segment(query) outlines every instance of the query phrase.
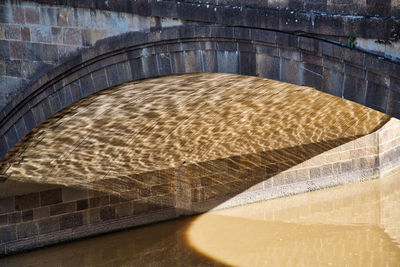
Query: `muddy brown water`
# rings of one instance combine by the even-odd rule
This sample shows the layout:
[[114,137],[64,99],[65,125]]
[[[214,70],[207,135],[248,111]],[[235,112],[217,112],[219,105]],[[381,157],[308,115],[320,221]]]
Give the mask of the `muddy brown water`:
[[224,210],[152,225],[50,247],[11,256],[0,259],[0,266],[400,266],[400,171],[381,179],[359,184],[348,185]]

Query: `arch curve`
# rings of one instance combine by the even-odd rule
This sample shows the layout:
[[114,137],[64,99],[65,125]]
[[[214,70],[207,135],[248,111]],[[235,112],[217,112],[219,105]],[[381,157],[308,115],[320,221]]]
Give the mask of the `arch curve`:
[[1,158],[19,141],[35,127],[49,117],[77,100],[97,92],[126,82],[165,75],[204,72],[230,73],[262,77],[302,85],[310,86],[322,91],[344,98],[400,118],[400,64],[368,53],[323,40],[275,31],[224,26],[181,26],[148,33],[134,32],[108,38],[98,42],[94,47],[84,51],[51,71],[33,83],[2,110],[0,117],[0,154]]

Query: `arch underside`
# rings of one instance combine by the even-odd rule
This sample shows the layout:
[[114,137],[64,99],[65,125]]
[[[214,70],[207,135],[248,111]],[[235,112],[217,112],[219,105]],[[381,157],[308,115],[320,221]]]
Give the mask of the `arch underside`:
[[300,85],[307,85],[336,96],[351,100],[395,117],[399,117],[399,64],[380,59],[376,56],[321,40],[279,32],[234,27],[184,26],[148,33],[131,33],[102,40],[93,48],[86,51],[50,72],[31,85],[26,92],[16,97],[1,113],[0,134],[0,151],[2,157],[20,140],[35,127],[52,115],[78,100],[107,88],[131,81],[173,74],[206,72],[230,73],[264,77]]
[[[189,201],[197,203],[237,194],[259,183],[282,184],[287,177],[273,177],[278,174],[331,149],[368,134],[378,129],[389,120],[389,116],[360,105],[305,87],[254,77],[229,74],[200,73],[168,76],[127,83],[97,93],[83,99],[57,113],[36,128],[10,151],[3,161],[1,172],[9,188],[1,194],[22,194],[11,188],[13,183],[32,183],[88,189],[132,199],[164,196],[180,208],[184,201],[177,197],[179,189],[188,185],[190,189],[182,191],[182,195],[189,197]],[[310,179],[308,174],[301,179]]]

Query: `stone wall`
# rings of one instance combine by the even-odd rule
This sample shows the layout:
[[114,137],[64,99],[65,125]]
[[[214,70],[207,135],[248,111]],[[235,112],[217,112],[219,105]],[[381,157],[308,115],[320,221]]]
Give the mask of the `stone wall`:
[[[128,178],[123,183],[115,181],[101,180],[87,188],[76,188],[44,185],[12,184],[13,190],[2,190],[0,202],[0,251],[2,255],[79,238],[117,230],[211,210],[216,210],[229,207],[346,184],[376,179],[395,170],[400,165],[400,120],[392,119],[377,131],[337,147],[333,144],[313,144],[315,149],[293,148],[244,155],[193,164],[182,165],[177,168],[138,174]],[[111,186],[118,187],[119,195],[114,195],[99,190]],[[301,150],[316,152],[302,155]],[[327,146],[333,148],[326,151]],[[261,181],[257,185],[253,181]]]
[[17,93],[31,81],[38,78],[63,62],[69,57],[80,52],[80,49],[91,47],[97,40],[131,31],[147,31],[153,28],[181,25],[179,20],[149,17],[133,14],[85,8],[74,8],[63,6],[53,6],[24,1],[19,2],[1,1],[0,6],[0,109],[15,97]]

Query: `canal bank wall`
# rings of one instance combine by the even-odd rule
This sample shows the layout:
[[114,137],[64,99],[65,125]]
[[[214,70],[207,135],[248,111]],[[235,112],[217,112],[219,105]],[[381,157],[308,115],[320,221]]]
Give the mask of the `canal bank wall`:
[[300,147],[290,147],[272,151],[267,151],[198,163],[183,163],[176,168],[161,170],[129,176],[124,183],[114,181],[102,180],[85,187],[76,188],[51,185],[21,183],[10,181],[1,184],[0,209],[0,254],[4,255],[57,243],[161,221],[212,210],[220,209],[347,184],[377,179],[397,169],[400,164],[400,120],[392,119],[380,129],[370,134],[351,140],[342,145],[335,146],[335,140],[330,143],[311,144]]

